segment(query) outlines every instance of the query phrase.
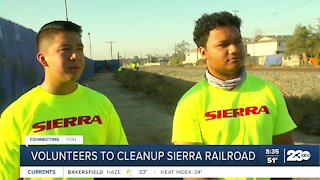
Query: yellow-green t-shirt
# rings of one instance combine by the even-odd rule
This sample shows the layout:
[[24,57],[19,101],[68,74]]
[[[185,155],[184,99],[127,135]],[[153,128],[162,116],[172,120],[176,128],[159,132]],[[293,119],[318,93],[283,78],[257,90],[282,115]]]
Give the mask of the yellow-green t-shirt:
[[[24,143],[25,136],[48,135],[83,135],[83,144],[92,145],[127,145],[128,143],[118,115],[109,99],[102,94],[78,84],[78,88],[73,93],[66,95],[53,95],[43,90],[38,86],[27,92],[14,102],[1,114],[0,123],[0,179],[17,179],[19,176],[20,154],[20,145]],[[29,178],[33,180],[38,178]]]
[[172,143],[196,143],[208,145],[272,145],[272,136],[285,133],[297,127],[289,114],[283,97],[279,89],[269,82],[256,77],[248,73],[247,74],[245,81],[238,87],[230,91],[217,88],[208,84],[205,79],[202,80],[185,93],[178,103],[174,116],[172,138]]

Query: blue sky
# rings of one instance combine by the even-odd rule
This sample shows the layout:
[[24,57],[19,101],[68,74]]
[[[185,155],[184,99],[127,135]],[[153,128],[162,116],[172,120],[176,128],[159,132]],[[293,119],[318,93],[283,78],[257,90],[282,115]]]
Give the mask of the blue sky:
[[[314,0],[230,0],[124,0],[67,0],[68,14],[69,20],[81,25],[83,29],[83,36],[82,40],[85,47],[85,52],[86,56],[90,57],[89,46],[89,40],[88,31],[91,35],[92,55],[94,59],[110,59],[110,44],[105,43],[108,41],[115,41],[113,44],[113,57],[118,51],[121,56],[132,57],[135,55],[142,56],[149,54],[156,55],[169,54],[173,52],[174,44],[183,40],[187,41],[190,45],[190,49],[196,47],[192,39],[192,34],[194,26],[194,22],[203,14],[226,10],[230,12],[236,12],[239,17],[243,20],[242,29],[242,35],[245,37],[252,37],[258,33],[265,35],[283,35],[292,34],[295,26],[299,23],[303,25],[316,25],[320,16],[320,0]],[[55,20],[66,20],[64,0],[0,0],[0,17],[10,20],[37,32],[43,24]]]

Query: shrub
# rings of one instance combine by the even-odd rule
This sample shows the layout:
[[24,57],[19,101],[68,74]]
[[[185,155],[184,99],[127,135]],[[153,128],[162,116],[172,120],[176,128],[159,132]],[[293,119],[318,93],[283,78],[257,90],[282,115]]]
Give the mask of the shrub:
[[169,65],[176,66],[177,65],[181,65],[183,61],[183,58],[182,58],[178,56],[172,56],[169,61],[168,64]]
[[206,66],[206,60],[202,59],[198,59],[200,60],[197,60],[196,65],[197,66]]
[[[196,83],[183,80],[160,75],[159,74],[140,71],[125,70],[123,71],[115,73],[115,78],[120,81],[123,87],[127,88],[132,90],[141,91],[151,96],[156,99],[169,108],[170,112],[174,113],[173,112],[178,101],[185,92]],[[319,110],[320,104],[320,95],[316,96],[308,96],[296,97],[298,96],[285,97],[289,112],[291,116],[298,126],[298,130],[299,129],[308,134],[320,135],[320,114]]]
[[291,97],[286,97],[286,101],[290,115],[294,120],[298,126],[298,128],[305,132],[305,133],[312,134],[320,135],[320,114],[319,110],[320,104],[320,98],[316,96],[312,97],[308,96],[302,96],[300,97],[295,96]]
[[173,112],[178,101],[185,92],[196,83],[192,82],[186,81],[180,79],[164,76],[153,73],[145,72],[141,71],[123,70],[123,71],[114,73],[114,77],[120,82],[122,86],[131,90],[140,91],[146,94],[151,96],[156,99],[160,102],[168,107],[169,111]]

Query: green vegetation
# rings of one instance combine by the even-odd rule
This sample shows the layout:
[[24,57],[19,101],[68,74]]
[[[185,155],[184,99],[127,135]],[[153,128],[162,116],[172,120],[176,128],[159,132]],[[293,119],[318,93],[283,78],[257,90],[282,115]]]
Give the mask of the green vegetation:
[[289,112],[291,116],[295,121],[299,128],[300,129],[305,132],[309,134],[313,134],[320,135],[320,114],[319,110],[320,104],[320,97],[318,96],[310,97],[312,96],[303,96],[299,97],[293,96],[295,97],[285,97]]
[[187,42],[183,40],[183,41],[176,44],[175,44],[174,48],[174,52],[175,52],[170,58],[169,63],[168,61],[168,65],[170,65],[174,66],[182,64],[182,61],[186,60],[185,59],[185,53],[189,50],[188,45],[189,47],[189,43],[187,43]]
[[176,105],[178,101],[185,92],[195,84],[194,82],[191,82],[164,76],[153,73],[146,72],[140,71],[133,71],[128,69],[124,69],[123,71],[114,73],[114,77],[121,83],[122,87],[135,91],[139,91],[144,93],[159,101],[159,102],[167,107],[169,111],[173,113],[175,109]]
[[196,66],[206,66],[207,64],[206,65],[206,60],[202,59],[199,59],[198,61],[197,59]]
[[168,65],[174,66],[181,65],[183,60],[184,59],[178,56],[172,56],[169,60]]
[[[175,109],[177,102],[186,91],[196,83],[192,82],[160,75],[159,74],[141,71],[134,71],[125,69],[124,71],[114,73],[114,77],[121,83],[123,87],[130,90],[143,92],[154,99],[158,100],[161,104],[166,106],[171,113],[173,113]],[[320,104],[320,96],[311,97],[309,96],[304,96],[300,97],[285,97],[290,114],[300,129],[306,133],[311,134],[315,134],[320,135],[320,114],[319,110]]]
[[315,57],[319,56],[320,52],[320,19],[319,19],[318,23],[315,27],[308,25],[310,26],[304,26],[300,24],[295,27],[293,35],[291,38],[289,38],[286,44],[286,49],[285,54],[286,56],[295,55],[301,55],[301,56],[303,60],[304,64],[307,64],[308,58],[311,57]]

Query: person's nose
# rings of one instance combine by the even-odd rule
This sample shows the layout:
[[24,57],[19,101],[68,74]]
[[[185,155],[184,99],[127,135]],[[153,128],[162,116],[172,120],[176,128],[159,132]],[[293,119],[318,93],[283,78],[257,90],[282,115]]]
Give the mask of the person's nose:
[[238,48],[237,45],[233,44],[230,44],[228,48],[228,52],[229,54],[233,54],[237,52]]
[[71,55],[70,59],[72,60],[76,60],[80,58],[81,57],[81,53],[76,50],[74,50]]
[[72,60],[76,60],[77,56],[75,52],[73,51],[70,58]]

